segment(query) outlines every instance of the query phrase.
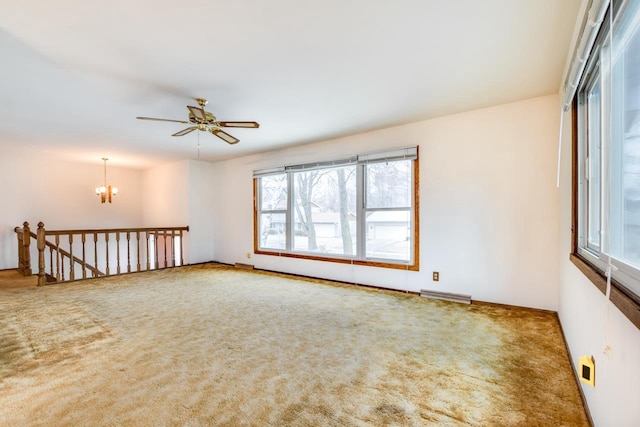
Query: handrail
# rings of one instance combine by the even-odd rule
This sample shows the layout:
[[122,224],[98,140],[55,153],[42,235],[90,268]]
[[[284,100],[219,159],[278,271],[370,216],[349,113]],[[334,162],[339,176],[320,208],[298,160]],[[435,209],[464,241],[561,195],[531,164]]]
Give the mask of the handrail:
[[189,226],[180,226],[178,227],[162,227],[124,228],[102,229],[87,229],[65,230],[46,230],[45,233],[47,235],[55,235],[78,234],[82,234],[105,233],[142,232],[154,232],[156,231],[163,232],[175,230],[176,231],[182,230],[185,231],[189,231]]
[[[31,232],[28,222],[24,222],[23,227],[15,227],[18,239],[19,272],[25,275],[31,275],[30,256],[30,244],[32,237],[37,241],[38,261],[38,285],[47,284],[47,277],[52,278],[57,282],[76,279],[76,264],[80,266],[83,279],[87,277],[87,271],[94,277],[114,275],[145,270],[173,267],[184,264],[183,255],[183,233],[189,231],[189,226],[167,227],[144,227],[96,229],[45,230],[43,222],[38,223],[37,233]],[[86,244],[93,244],[93,248],[89,248],[89,260],[87,256]],[[112,270],[109,262],[114,262],[117,267]],[[65,276],[65,267],[68,268],[68,280]],[[47,258],[45,256],[45,249],[49,249]],[[48,241],[47,236],[51,236],[53,241]],[[121,259],[127,262],[124,266]],[[99,266],[105,267],[103,271]]]

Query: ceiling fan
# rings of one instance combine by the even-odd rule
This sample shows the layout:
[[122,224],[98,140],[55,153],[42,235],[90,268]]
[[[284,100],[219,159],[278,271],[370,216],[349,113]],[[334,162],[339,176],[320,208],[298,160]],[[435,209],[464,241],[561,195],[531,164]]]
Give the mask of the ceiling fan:
[[187,106],[189,112],[188,117],[188,121],[145,117],[137,117],[137,119],[182,123],[185,124],[193,125],[171,135],[176,137],[185,135],[195,130],[204,131],[208,131],[226,142],[230,144],[236,144],[240,140],[220,129],[224,127],[231,128],[259,128],[259,123],[250,121],[218,121],[214,115],[204,110],[208,100],[196,97],[196,101],[200,107],[191,106]]

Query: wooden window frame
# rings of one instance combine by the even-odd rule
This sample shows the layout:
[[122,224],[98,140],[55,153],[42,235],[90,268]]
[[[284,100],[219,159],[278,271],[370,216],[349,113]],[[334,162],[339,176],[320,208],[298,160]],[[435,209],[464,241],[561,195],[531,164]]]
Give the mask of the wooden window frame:
[[419,154],[413,161],[413,217],[414,221],[413,234],[413,263],[398,263],[379,261],[372,261],[342,257],[335,257],[289,252],[284,252],[276,250],[265,250],[259,248],[258,189],[258,178],[253,178],[253,227],[254,253],[259,255],[278,256],[290,258],[329,262],[374,267],[413,271],[419,271],[420,257],[419,209]]

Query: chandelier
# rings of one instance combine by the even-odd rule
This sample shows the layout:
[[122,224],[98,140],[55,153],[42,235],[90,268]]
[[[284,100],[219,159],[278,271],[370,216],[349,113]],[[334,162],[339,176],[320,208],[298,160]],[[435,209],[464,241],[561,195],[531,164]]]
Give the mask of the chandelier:
[[111,185],[107,185],[107,180],[106,163],[109,158],[102,158],[104,165],[104,184],[96,187],[96,195],[100,196],[101,203],[105,203],[108,199],[108,203],[112,203],[112,197],[117,195],[119,191],[117,187],[112,187]]

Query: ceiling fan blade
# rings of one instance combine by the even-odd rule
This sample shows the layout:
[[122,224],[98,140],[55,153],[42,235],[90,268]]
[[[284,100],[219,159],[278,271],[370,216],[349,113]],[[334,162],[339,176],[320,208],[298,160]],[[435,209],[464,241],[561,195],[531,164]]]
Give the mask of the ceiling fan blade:
[[202,108],[191,106],[186,106],[196,119],[203,121],[207,121],[206,113]]
[[188,124],[191,122],[178,120],[164,119],[159,118],[141,117],[136,117],[137,119],[146,120],[158,121],[173,122],[187,124]]
[[230,144],[235,144],[239,142],[239,139],[236,138],[220,129],[214,128],[213,128],[209,131],[213,134],[222,139],[226,142]]
[[196,126],[192,126],[188,128],[187,128],[173,134],[172,136],[183,136],[199,128]]
[[246,121],[234,121],[236,122],[228,121],[220,121],[222,122],[218,122],[219,126],[225,127],[240,128],[258,128],[259,126],[260,125],[256,122]]

